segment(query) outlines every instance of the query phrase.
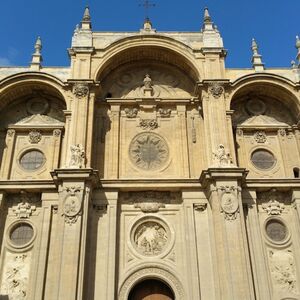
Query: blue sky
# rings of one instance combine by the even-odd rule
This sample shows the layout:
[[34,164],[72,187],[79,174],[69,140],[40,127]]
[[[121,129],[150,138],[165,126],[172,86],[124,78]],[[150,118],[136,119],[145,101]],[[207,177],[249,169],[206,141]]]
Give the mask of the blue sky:
[[[155,0],[156,6],[150,10],[149,14],[154,27],[159,31],[199,31],[202,25],[203,13],[204,6],[208,6],[213,20],[218,27],[223,37],[225,46],[228,51],[226,67],[251,67],[251,53],[250,48],[252,36],[256,38],[267,67],[290,67],[290,61],[296,57],[295,36],[300,33],[300,0],[254,0],[250,1],[240,0],[187,0],[183,1]],[[26,65],[30,62],[35,40],[38,35],[42,36],[44,66],[62,66],[69,65],[69,60],[66,49],[70,46],[72,34],[76,24],[80,22],[85,5],[89,5],[91,10],[93,30],[98,31],[137,31],[142,25],[144,17],[144,9],[138,5],[143,2],[138,0],[122,1],[112,0],[108,1],[94,0],[53,0],[49,1],[41,0],[21,0],[7,1],[1,0],[0,7],[1,11],[0,26],[1,45],[0,50],[0,65]]]

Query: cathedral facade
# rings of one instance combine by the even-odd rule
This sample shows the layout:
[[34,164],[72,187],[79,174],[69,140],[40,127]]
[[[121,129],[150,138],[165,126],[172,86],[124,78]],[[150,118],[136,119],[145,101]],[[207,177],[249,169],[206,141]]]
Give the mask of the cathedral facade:
[[0,67],[0,216],[0,299],[7,300],[167,300],[267,300],[300,299],[300,70],[300,40],[297,39],[297,61],[289,68],[265,68],[255,40],[252,41],[252,69],[225,69],[226,51],[220,34],[206,8],[202,30],[198,32],[157,32],[148,19],[139,32],[98,32],[92,30],[90,14],[87,7],[80,25],[75,29],[69,54],[71,63],[69,67],[42,67],[42,43],[38,37],[30,67]]

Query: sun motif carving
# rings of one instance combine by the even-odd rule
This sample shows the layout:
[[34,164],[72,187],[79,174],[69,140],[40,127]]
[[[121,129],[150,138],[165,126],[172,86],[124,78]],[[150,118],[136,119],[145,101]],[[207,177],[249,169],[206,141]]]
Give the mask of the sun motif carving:
[[155,170],[161,168],[165,164],[168,159],[169,155],[169,150],[167,145],[165,141],[159,135],[152,133],[143,133],[134,138],[130,145],[129,150],[129,154],[130,158],[134,165],[144,170]]
[[134,236],[134,244],[137,251],[142,254],[146,256],[155,256],[161,254],[165,248],[168,241],[168,236],[166,230],[162,225],[158,223],[153,221],[149,221],[141,224],[136,230]]

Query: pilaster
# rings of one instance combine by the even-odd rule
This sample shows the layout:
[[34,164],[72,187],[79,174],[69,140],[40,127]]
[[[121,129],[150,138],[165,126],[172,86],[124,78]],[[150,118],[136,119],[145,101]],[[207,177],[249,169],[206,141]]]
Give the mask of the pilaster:
[[200,179],[201,183],[206,189],[210,206],[212,211],[212,225],[214,229],[214,236],[216,248],[216,262],[219,276],[220,290],[220,299],[228,300],[255,299],[254,294],[250,263],[244,220],[241,192],[241,185],[247,174],[246,170],[242,168],[211,168],[202,172]]
[[58,213],[59,217],[57,226],[56,251],[57,276],[53,286],[54,291],[53,299],[75,299],[81,300],[83,296],[83,286],[84,266],[86,245],[87,225],[90,203],[92,186],[96,183],[97,175],[92,169],[60,169],[52,172],[52,176],[58,187],[59,195]]

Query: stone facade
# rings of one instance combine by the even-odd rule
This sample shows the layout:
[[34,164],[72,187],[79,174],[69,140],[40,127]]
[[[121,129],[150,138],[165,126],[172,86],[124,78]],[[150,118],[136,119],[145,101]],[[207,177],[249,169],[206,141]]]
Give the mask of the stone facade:
[[[221,36],[206,10],[203,27],[200,32],[156,32],[148,19],[140,32],[95,32],[91,30],[91,20],[87,8],[81,25],[75,29],[70,50],[71,67],[56,68],[42,67],[41,38],[37,40],[31,66],[22,68],[0,68],[0,155],[2,163],[0,173],[0,299],[66,300],[126,299],[137,283],[151,278],[166,283],[178,300],[213,300],[254,299],[267,300],[300,299],[300,122],[300,69],[295,61],[291,69],[265,69],[256,42],[252,43],[253,69],[225,69],[226,52]],[[299,39],[296,46],[300,52]]]

